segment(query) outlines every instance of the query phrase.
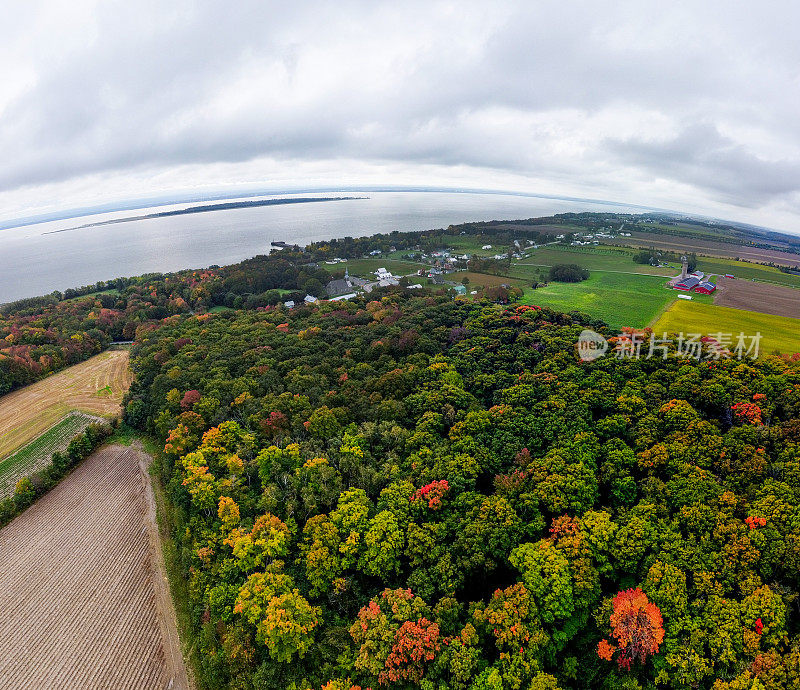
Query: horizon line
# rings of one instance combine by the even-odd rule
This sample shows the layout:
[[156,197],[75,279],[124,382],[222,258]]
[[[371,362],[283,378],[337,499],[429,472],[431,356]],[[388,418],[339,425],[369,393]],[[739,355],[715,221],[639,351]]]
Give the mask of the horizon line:
[[395,185],[338,185],[273,189],[247,187],[236,193],[231,191],[206,194],[192,194],[186,192],[172,196],[140,197],[54,211],[0,221],[0,231],[64,220],[118,212],[155,208],[177,204],[210,202],[235,199],[247,199],[261,196],[347,192],[442,193],[502,195],[614,206],[686,217],[720,221],[772,232],[794,236],[793,233],[739,221],[733,221],[703,214],[695,214],[652,206],[610,200],[520,191],[462,187]]

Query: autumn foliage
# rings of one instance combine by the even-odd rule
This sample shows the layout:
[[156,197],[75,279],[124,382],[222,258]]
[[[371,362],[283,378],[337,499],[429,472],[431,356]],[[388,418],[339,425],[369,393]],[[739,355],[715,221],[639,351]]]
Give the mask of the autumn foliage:
[[640,588],[624,590],[617,594],[612,603],[613,609],[610,619],[612,630],[611,635],[616,641],[616,646],[603,639],[598,646],[598,656],[609,661],[615,651],[620,651],[617,660],[619,667],[630,670],[633,662],[644,664],[649,656],[658,652],[659,645],[663,642],[664,636],[663,620],[659,608],[648,600],[647,596]]
[[439,481],[434,481],[420,488],[412,497],[414,501],[421,500],[427,501],[429,509],[438,510],[442,507],[442,500],[449,489],[449,484],[447,480],[441,480]]
[[762,424],[762,410],[756,403],[744,402],[734,404],[731,408],[737,420],[741,421],[741,422],[758,426]]
[[196,390],[190,390],[185,393],[180,403],[181,410],[191,410],[194,405],[201,400],[201,394]]
[[[168,447],[159,469],[176,520],[172,532],[186,585],[205,685],[227,690],[275,687],[308,690],[544,690],[605,688],[755,690],[754,677],[767,690],[797,688],[800,630],[796,607],[800,543],[800,366],[767,355],[754,362],[609,358],[578,368],[572,349],[585,320],[544,309],[520,309],[423,296],[412,291],[375,299],[219,314],[201,323],[191,315],[146,335],[135,350],[136,383],[131,395],[142,425]],[[181,398],[193,389],[202,395],[191,411],[181,409]],[[419,333],[415,344],[402,334]]]
[[386,660],[386,669],[379,675],[379,679],[382,683],[397,682],[404,680],[419,684],[422,679],[426,664],[433,660],[441,645],[439,626],[423,617],[416,622],[406,621],[395,634],[393,646]]

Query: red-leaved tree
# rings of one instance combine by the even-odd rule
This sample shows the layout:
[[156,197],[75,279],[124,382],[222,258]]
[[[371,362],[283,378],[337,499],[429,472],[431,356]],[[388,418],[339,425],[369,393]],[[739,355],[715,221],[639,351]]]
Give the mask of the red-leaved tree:
[[644,664],[649,656],[656,653],[664,637],[663,619],[659,608],[649,600],[641,589],[637,588],[619,592],[612,602],[613,611],[610,617],[611,637],[615,639],[616,645],[610,643],[604,639],[598,644],[598,656],[609,661],[615,651],[620,651],[617,660],[619,667],[629,670],[634,661]]
[[394,682],[405,680],[415,684],[420,684],[425,670],[425,665],[434,659],[440,648],[440,633],[439,626],[423,617],[416,622],[408,621],[404,623],[395,634],[394,644],[386,661],[386,669],[380,673],[379,679],[381,683]]
[[191,410],[194,405],[201,400],[201,394],[196,390],[190,390],[185,393],[180,403],[181,410]]

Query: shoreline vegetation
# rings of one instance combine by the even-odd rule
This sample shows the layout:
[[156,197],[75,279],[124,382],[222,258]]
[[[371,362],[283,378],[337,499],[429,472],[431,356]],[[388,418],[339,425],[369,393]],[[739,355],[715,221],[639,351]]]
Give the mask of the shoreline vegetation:
[[368,199],[368,197],[304,197],[302,198],[268,199],[264,200],[238,201],[196,206],[186,208],[102,221],[42,233],[43,235],[54,234],[75,230],[129,222],[157,218],[208,212],[279,205],[337,201],[360,200]]

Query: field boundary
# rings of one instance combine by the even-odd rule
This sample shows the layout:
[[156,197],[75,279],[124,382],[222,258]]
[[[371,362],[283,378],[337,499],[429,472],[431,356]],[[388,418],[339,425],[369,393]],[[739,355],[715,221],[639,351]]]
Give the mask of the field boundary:
[[[48,465],[55,452],[64,452],[71,441],[81,435],[90,424],[105,424],[109,420],[79,411],[70,411],[33,440],[0,459],[0,499],[13,493],[13,486],[17,480],[25,476],[30,476]],[[71,434],[53,445],[47,445],[35,456],[28,462],[19,463],[19,456],[23,456],[27,451],[38,444],[61,425],[74,418],[80,418],[81,422],[78,427],[74,428]]]
[[[186,581],[181,572],[180,556],[176,548],[172,534],[178,525],[174,515],[175,508],[167,499],[166,488],[162,479],[163,457],[158,453],[149,468],[152,489],[155,502],[156,516],[165,575],[169,590],[186,671],[192,690],[205,690],[199,653],[198,642],[195,638],[189,606],[189,595]],[[141,443],[137,438],[133,443]]]
[[81,416],[93,420],[88,423],[108,423],[108,418],[98,416],[83,412],[79,410],[70,410],[65,415],[42,432],[39,436],[22,446],[9,453],[4,456],[0,456],[0,466],[6,461],[35,443],[38,440],[68,418],[75,416]]
[[166,566],[165,553],[158,515],[158,506],[154,484],[159,480],[148,471],[154,460],[144,449],[142,442],[136,439],[131,446],[138,451],[139,459],[140,475],[143,487],[143,497],[145,505],[145,520],[151,548],[156,607],[159,614],[158,619],[164,642],[164,651],[174,678],[169,682],[171,687],[194,690],[195,685],[184,655],[178,625],[175,604],[171,584]]
[[0,457],[7,457],[36,439],[71,412],[76,411],[108,419],[120,416],[122,399],[134,376],[129,367],[129,351],[107,350],[95,356],[0,397]]

